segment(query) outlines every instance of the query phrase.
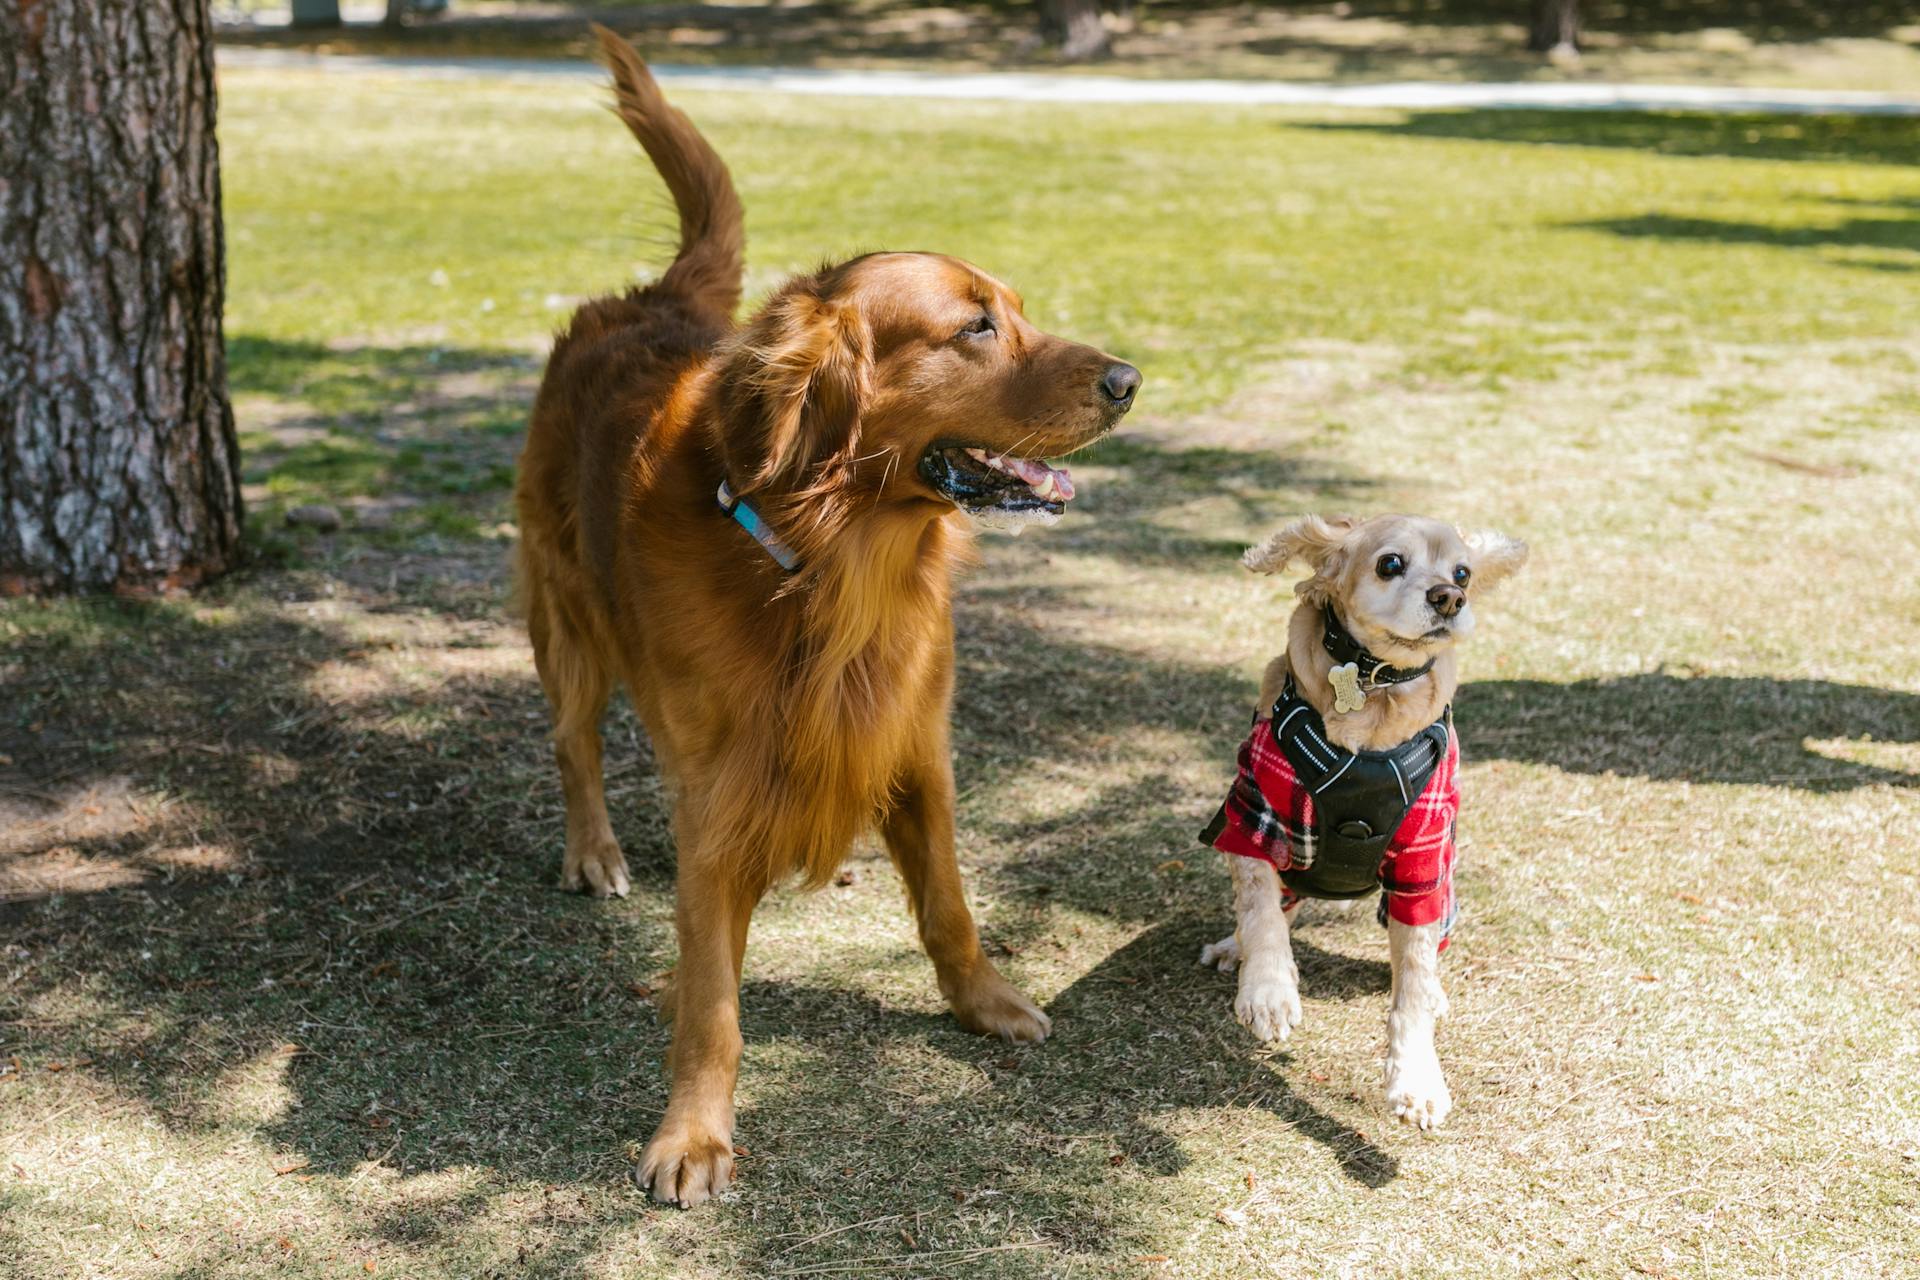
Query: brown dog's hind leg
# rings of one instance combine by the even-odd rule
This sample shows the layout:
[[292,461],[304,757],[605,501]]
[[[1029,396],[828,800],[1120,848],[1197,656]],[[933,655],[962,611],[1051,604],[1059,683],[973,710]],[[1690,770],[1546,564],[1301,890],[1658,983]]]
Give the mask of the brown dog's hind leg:
[[958,1021],[969,1030],[1015,1042],[1039,1042],[1051,1031],[1050,1018],[1001,976],[983,953],[965,898],[954,849],[954,786],[943,740],[937,762],[926,764],[900,791],[881,825],[888,849],[905,882],[923,945],[934,965],[940,987]]
[[561,775],[566,811],[566,841],[561,881],[563,889],[590,892],[597,897],[625,897],[630,887],[627,865],[611,827],[603,792],[601,721],[612,686],[611,676],[598,665],[592,652],[544,590],[529,592],[528,621],[538,672],[551,708],[556,758]]
[[677,888],[676,925],[680,952],[671,991],[673,1030],[669,1061],[671,1084],[665,1115],[643,1152],[633,1179],[656,1200],[688,1209],[727,1190],[733,1176],[733,1095],[742,1047],[739,1019],[738,990],[750,917],[766,885],[758,875],[742,881],[739,869],[695,839],[682,841]]

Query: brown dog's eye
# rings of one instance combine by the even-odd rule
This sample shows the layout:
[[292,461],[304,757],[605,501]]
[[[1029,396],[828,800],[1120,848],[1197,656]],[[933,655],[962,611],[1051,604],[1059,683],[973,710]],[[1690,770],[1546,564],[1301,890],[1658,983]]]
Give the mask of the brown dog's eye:
[[1400,555],[1393,553],[1388,553],[1380,557],[1376,564],[1376,571],[1381,578],[1388,579],[1398,577],[1404,574],[1406,567],[1404,559]]
[[1457,565],[1453,573],[1453,582],[1461,588],[1467,587],[1471,578],[1471,569],[1465,565]]
[[963,328],[957,336],[968,337],[975,337],[989,335],[996,332],[996,326],[991,315],[983,312],[980,316]]

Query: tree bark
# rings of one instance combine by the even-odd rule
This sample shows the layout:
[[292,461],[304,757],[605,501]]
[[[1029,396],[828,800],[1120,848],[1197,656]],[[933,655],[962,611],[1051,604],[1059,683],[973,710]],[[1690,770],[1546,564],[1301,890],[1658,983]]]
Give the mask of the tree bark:
[[231,567],[237,557],[242,513],[235,430],[227,390],[222,321],[224,269],[213,47],[207,0],[15,0],[0,10],[0,316],[0,593],[164,589],[196,582]]
[[1581,25],[1578,0],[1533,0],[1528,49],[1535,51],[1577,51],[1580,46]]
[[1042,0],[1042,12],[1046,24],[1060,42],[1062,55],[1069,60],[1083,60],[1103,56],[1109,51],[1109,36],[1101,20],[1098,0]]

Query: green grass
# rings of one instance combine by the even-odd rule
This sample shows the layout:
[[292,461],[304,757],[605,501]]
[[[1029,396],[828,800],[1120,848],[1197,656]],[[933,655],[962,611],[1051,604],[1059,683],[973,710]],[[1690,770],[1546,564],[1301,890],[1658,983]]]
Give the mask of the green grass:
[[[735,168],[750,214],[752,292],[828,254],[924,245],[968,255],[1019,287],[1037,321],[1136,359],[1148,379],[1134,420],[1075,471],[1085,494],[1056,530],[987,543],[961,598],[956,744],[965,870],[990,946],[1057,1019],[1049,1044],[1017,1050],[965,1036],[944,1016],[883,855],[863,847],[850,883],[765,905],[747,959],[739,1193],[690,1215],[652,1210],[622,1179],[666,1096],[651,994],[674,964],[665,804],[630,713],[609,722],[609,791],[637,889],[617,905],[557,893],[561,806],[527,648],[505,609],[511,463],[545,338],[573,299],[657,268],[667,239],[660,194],[624,135],[583,90],[274,74],[222,79],[232,379],[247,457],[256,565],[190,599],[0,605],[0,1272],[10,1277],[503,1276],[1887,1276],[1917,1273],[1920,938],[1920,585],[1920,402],[1914,397],[1920,138],[1911,122],[993,107],[684,95]],[[1444,965],[1455,1010],[1439,1041],[1459,1110],[1436,1137],[1397,1130],[1380,1103],[1386,944],[1367,916],[1310,911],[1298,937],[1308,1021],[1285,1050],[1262,1050],[1231,1020],[1231,983],[1192,962],[1230,923],[1225,874],[1191,842],[1224,786],[1261,664],[1278,646],[1286,591],[1237,570],[1237,550],[1294,511],[1402,509],[1501,527],[1531,540],[1536,560],[1487,612],[1457,708],[1466,748],[1462,930]],[[340,534],[283,529],[282,508],[315,499],[343,507]]]

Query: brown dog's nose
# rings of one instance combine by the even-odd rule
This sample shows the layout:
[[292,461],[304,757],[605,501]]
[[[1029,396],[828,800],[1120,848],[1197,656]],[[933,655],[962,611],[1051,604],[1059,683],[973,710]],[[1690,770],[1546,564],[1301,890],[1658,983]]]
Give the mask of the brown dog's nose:
[[1465,603],[1465,592],[1457,586],[1443,583],[1431,587],[1426,594],[1427,601],[1439,615],[1450,618],[1456,615]]
[[1101,382],[1101,389],[1110,400],[1122,405],[1130,404],[1135,392],[1142,382],[1142,376],[1135,367],[1124,363],[1117,363],[1108,367]]

